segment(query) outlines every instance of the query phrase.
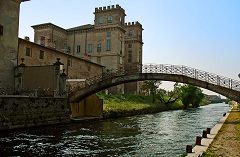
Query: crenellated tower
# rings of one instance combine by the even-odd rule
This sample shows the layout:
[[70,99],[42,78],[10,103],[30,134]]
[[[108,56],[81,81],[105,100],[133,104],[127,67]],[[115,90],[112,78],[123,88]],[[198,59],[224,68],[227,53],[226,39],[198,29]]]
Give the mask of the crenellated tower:
[[[141,24],[138,22],[127,22],[129,23],[125,23],[125,31],[126,29],[125,38],[125,69],[130,71],[133,70],[138,70],[140,66],[141,68],[142,62],[142,46],[143,48],[142,33],[143,29]],[[139,93],[140,89],[139,88],[139,82],[132,82],[134,83],[129,83],[125,85],[125,93]]]
[[95,28],[109,27],[116,26],[124,27],[125,19],[125,15],[126,17],[125,11],[121,6],[117,5],[113,5],[111,6],[107,6],[95,8],[95,13],[94,11],[95,17],[94,22]]

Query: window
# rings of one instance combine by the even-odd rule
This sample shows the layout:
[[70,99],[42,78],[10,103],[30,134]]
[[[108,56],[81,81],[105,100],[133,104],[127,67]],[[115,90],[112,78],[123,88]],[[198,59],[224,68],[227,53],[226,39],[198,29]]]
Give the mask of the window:
[[99,57],[97,57],[97,63],[100,64],[101,64],[101,58]]
[[51,39],[48,39],[47,42],[49,47],[53,47],[52,46],[51,43],[52,45]]
[[131,63],[132,61],[132,51],[128,51],[128,62]]
[[53,41],[53,48],[56,49],[57,41]]
[[120,17],[120,22],[123,26],[124,24],[124,17]]
[[111,37],[111,32],[109,30],[106,34],[107,37]]
[[87,52],[89,53],[93,53],[91,52],[93,51],[92,44],[88,44],[87,48]]
[[45,46],[45,38],[46,37],[42,36],[40,38],[40,45]]
[[123,43],[122,45],[123,42],[121,40],[120,45],[121,49],[120,50],[120,55],[122,55],[122,47]]
[[103,17],[101,15],[99,18],[99,24],[103,24]]
[[131,36],[133,36],[133,30],[130,30],[128,35]]
[[80,45],[77,45],[77,53],[80,53],[81,49]]
[[26,56],[31,56],[31,49],[28,47],[26,47]]
[[142,59],[142,54],[140,50],[139,53],[139,61],[141,64],[142,60],[141,57]]
[[132,48],[132,44],[128,44],[128,48]]
[[0,34],[2,37],[3,33],[3,27],[4,26],[0,25]]
[[102,38],[101,35],[98,35],[97,38],[98,41],[101,41]]
[[70,53],[71,51],[71,47],[69,45],[67,48],[67,53]]
[[87,71],[91,71],[91,66],[89,64],[87,69],[89,70]]
[[119,63],[122,64],[123,64],[122,57],[119,58]]
[[68,60],[68,66],[72,66],[72,62],[70,58]]
[[110,51],[111,49],[111,40],[109,39],[107,39],[107,42],[106,47],[107,51]]
[[67,48],[67,44],[68,43],[64,42],[64,50],[68,49]]
[[108,23],[112,23],[112,18],[113,20],[112,16],[108,16]]
[[97,52],[101,52],[101,43],[98,43],[97,46]]
[[40,59],[44,59],[44,51],[40,50],[40,54],[39,57]]

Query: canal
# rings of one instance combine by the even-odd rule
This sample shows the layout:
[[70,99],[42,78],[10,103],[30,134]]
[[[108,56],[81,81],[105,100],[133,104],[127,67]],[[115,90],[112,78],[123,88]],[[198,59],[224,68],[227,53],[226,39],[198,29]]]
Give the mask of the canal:
[[79,124],[46,127],[31,129],[23,131],[3,133],[0,134],[0,156],[92,156],[134,156],[138,157],[143,156],[161,156],[165,157],[174,156],[181,156],[185,151],[186,144],[194,144],[196,135],[201,135],[203,129],[214,126],[219,121],[223,114],[229,110],[228,104],[212,104],[196,109],[180,110],[163,112],[155,114],[142,115],[112,120],[94,121],[90,121]]

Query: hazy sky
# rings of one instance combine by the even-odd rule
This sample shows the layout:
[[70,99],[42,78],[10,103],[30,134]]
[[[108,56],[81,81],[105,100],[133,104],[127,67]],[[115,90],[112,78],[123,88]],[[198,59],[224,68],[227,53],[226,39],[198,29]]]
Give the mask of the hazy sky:
[[127,15],[126,22],[139,21],[144,27],[143,36],[144,43],[143,50],[143,62],[147,63],[172,64],[185,65],[213,73],[233,78],[239,80],[238,76],[240,63],[240,0],[33,0],[21,4],[20,23],[19,37],[29,36],[33,41],[33,29],[29,26],[42,23],[51,22],[64,28],[68,28],[90,23],[93,24],[94,18],[94,8],[104,6],[118,4],[124,8]]

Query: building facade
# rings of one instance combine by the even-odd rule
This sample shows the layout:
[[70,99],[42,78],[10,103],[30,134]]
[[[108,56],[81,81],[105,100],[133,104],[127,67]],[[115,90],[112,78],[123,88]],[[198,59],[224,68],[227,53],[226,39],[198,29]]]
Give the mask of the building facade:
[[12,92],[14,89],[14,68],[17,64],[18,39],[19,17],[20,3],[27,0],[1,0],[0,3],[0,72],[1,70],[0,77],[0,88],[4,88],[5,89],[9,88]]
[[64,70],[67,75],[69,79],[84,79],[93,77],[99,75],[101,75],[104,67],[98,64],[82,59],[78,57],[67,54],[57,50],[34,43],[24,39],[19,38],[18,55],[18,65],[22,64],[22,63],[26,66],[40,66],[53,65],[57,60],[59,57],[59,61],[63,64],[61,68],[61,70],[65,69]]
[[[137,69],[142,63],[142,48],[143,44],[142,39],[142,33],[143,29],[141,24],[138,22],[125,23],[125,10],[121,6],[117,5],[115,6],[111,6],[95,8],[94,16],[95,14],[94,24],[89,24],[76,27],[68,29],[65,29],[51,23],[46,23],[33,26],[32,27],[34,30],[34,42],[40,45],[52,48],[65,53],[81,58],[85,59],[104,66],[109,70],[113,69],[116,70],[124,70]],[[128,83],[127,86],[121,85],[109,89],[113,92],[126,92],[137,93],[139,90],[139,83]]]

